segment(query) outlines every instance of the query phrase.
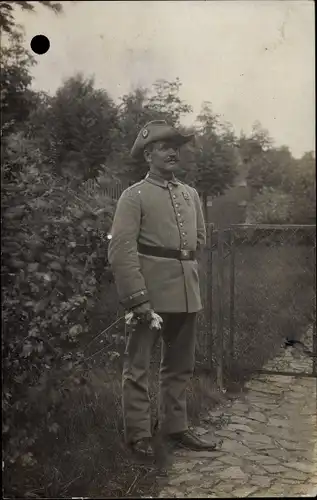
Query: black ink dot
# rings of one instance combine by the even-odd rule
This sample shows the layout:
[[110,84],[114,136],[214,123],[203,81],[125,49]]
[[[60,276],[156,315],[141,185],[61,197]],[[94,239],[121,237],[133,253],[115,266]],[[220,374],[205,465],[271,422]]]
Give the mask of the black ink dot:
[[44,54],[49,50],[50,46],[50,42],[48,38],[44,35],[37,35],[31,39],[31,48],[35,53],[40,55]]

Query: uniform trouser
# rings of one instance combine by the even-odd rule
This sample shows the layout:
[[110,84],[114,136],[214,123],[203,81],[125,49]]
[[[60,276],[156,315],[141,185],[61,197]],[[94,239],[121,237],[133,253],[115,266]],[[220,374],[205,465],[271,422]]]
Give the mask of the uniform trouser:
[[151,355],[155,343],[160,335],[162,339],[161,359],[159,377],[159,425],[162,432],[166,434],[180,432],[188,429],[186,405],[186,388],[193,372],[195,360],[195,341],[197,313],[159,313],[163,320],[162,331],[151,330],[146,325],[139,325],[129,334],[125,350],[122,381],[123,390],[122,395],[125,441],[129,443],[145,437],[151,437],[151,425],[150,404],[148,388],[148,379]]

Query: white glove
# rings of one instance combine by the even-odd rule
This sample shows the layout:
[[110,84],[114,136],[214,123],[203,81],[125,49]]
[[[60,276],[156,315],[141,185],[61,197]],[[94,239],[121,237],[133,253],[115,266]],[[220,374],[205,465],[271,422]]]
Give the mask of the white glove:
[[[163,319],[156,313],[152,310],[150,310],[148,315],[147,316],[148,320],[150,324],[149,325],[150,329],[155,329],[160,330],[161,328],[161,324],[163,323]],[[139,322],[138,321],[136,317],[137,315],[132,311],[125,313],[125,321],[127,325],[135,325]]]

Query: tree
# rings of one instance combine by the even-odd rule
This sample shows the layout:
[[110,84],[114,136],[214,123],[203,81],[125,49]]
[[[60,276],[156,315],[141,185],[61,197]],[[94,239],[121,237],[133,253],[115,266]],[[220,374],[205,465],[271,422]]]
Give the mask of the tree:
[[248,183],[256,192],[260,192],[265,187],[280,188],[287,191],[289,188],[290,171],[291,171],[294,160],[291,153],[286,146],[279,148],[271,148],[252,160],[248,176]]
[[116,138],[114,147],[116,152],[112,159],[113,162],[120,166],[120,170],[119,175],[131,181],[137,181],[144,177],[148,168],[146,163],[143,159],[135,161],[130,156],[130,151],[140,129],[149,121],[159,119],[163,119],[173,125],[179,126],[180,122],[181,116],[190,112],[192,108],[179,97],[179,93],[181,86],[179,79],[174,80],[176,81],[169,82],[165,80],[157,80],[150,89],[139,88],[122,97],[119,107],[119,127],[116,133]]
[[154,83],[150,92],[149,93],[148,101],[145,106],[146,110],[150,110],[151,115],[157,114],[157,119],[161,118],[165,119],[174,126],[180,126],[180,122],[181,116],[192,112],[192,108],[180,98],[179,94],[181,87],[181,83],[178,77],[175,81],[169,82],[163,79],[159,79]]
[[248,137],[242,132],[237,143],[240,158],[242,163],[245,167],[247,174],[247,182],[252,191],[253,195],[255,195],[260,192],[264,185],[268,170],[270,170],[270,160],[268,159],[269,153],[273,145],[273,141],[266,129],[263,129],[259,122],[255,122],[253,125],[252,131],[249,137]]
[[267,223],[284,223],[303,224],[312,223],[316,220],[315,211],[316,203],[315,180],[315,158],[312,152],[305,153],[301,159],[295,160],[287,146],[275,147],[272,139],[267,131],[257,122],[253,128],[252,134],[248,137],[242,134],[238,142],[241,160],[247,165],[248,174],[247,181],[253,192],[253,200],[248,209],[248,221]]
[[[1,125],[1,138],[5,139],[10,133],[17,132],[26,121],[37,100],[37,94],[30,87],[32,80],[30,73],[30,69],[36,63],[30,52],[23,47],[23,27],[16,24],[14,16],[15,9],[17,7],[30,12],[35,12],[34,2],[13,0],[9,2],[2,2],[0,5],[0,27],[2,42],[0,49],[1,65],[0,83],[1,93],[1,103],[0,107]],[[62,12],[62,7],[60,3],[45,1],[40,1],[39,3],[51,9],[56,13]],[[2,160],[5,158],[2,153]]]
[[292,173],[289,184],[293,201],[291,209],[291,217],[292,223],[303,224],[316,224],[316,162],[314,152],[306,152],[300,159],[295,161],[293,166]]
[[239,139],[238,145],[242,162],[247,166],[248,175],[247,176],[248,185],[252,188],[254,195],[258,194],[265,188],[281,189],[287,192],[291,188],[290,184],[291,172],[295,164],[295,160],[287,146],[275,147],[272,139],[267,130],[263,129],[259,122],[255,122],[251,135],[247,137],[242,133]]
[[0,74],[1,98],[0,110],[1,114],[1,137],[6,136],[21,126],[27,119],[34,102],[34,97],[35,93],[31,91],[30,86],[32,79],[30,75],[30,69],[35,63],[33,58],[27,50],[22,45],[23,40],[22,35],[17,33],[11,36],[7,46],[1,45],[0,52],[2,65]]
[[[17,28],[14,17],[14,8],[18,7],[25,11],[34,12],[35,10],[34,2],[14,0],[10,0],[10,2],[2,2],[0,6],[0,30],[2,30],[9,35],[13,35],[17,32]],[[56,13],[62,13],[62,7],[61,3],[57,2],[39,0],[37,3],[49,8]]]
[[266,168],[262,170],[262,177],[257,177],[257,183],[260,188],[248,208],[248,214],[247,218],[249,223],[306,224],[315,224],[316,220],[316,191],[315,168],[315,158],[312,152],[305,153],[299,160],[294,160],[287,147],[272,149],[266,153]]
[[50,162],[54,171],[59,175],[66,177],[80,183],[88,179],[97,177],[103,169],[103,165],[111,154],[113,146],[113,135],[117,129],[117,109],[105,90],[95,88],[93,78],[85,79],[80,73],[66,80],[57,91],[55,96],[46,99],[46,110],[41,106],[33,113],[29,122],[29,136],[40,138],[42,152]]
[[238,160],[237,156],[235,136],[229,126],[220,122],[219,117],[212,110],[211,103],[205,102],[202,107],[201,113],[197,116],[197,143],[194,154],[195,158],[196,169],[193,180],[195,187],[202,193],[205,215],[207,212],[207,196],[212,195],[217,196],[223,193],[234,181],[237,171],[237,164]]

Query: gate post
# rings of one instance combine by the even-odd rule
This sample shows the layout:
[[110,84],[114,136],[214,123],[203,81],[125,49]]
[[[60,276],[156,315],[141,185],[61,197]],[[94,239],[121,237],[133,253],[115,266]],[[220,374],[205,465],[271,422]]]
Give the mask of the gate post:
[[235,248],[236,250],[235,241],[235,236],[234,231],[232,228],[230,231],[230,293],[230,314],[229,337],[228,356],[229,360],[229,364],[230,368],[234,357],[234,346],[235,324]]
[[208,353],[209,367],[212,368],[213,352],[213,252],[212,248],[213,244],[213,224],[209,223],[207,226],[207,267],[206,300],[206,306],[207,312],[206,316],[209,332],[207,344]]
[[217,268],[217,318],[216,354],[217,372],[217,385],[219,390],[223,390],[223,366],[224,344],[223,332],[224,310],[224,302],[223,298],[224,288],[224,231],[219,229],[218,234],[218,245]]
[[314,376],[317,376],[317,343],[316,322],[316,235],[315,233],[314,247],[313,278],[314,288],[313,295],[314,293],[313,302],[313,346],[312,351],[314,355],[313,358],[313,363],[312,372]]

